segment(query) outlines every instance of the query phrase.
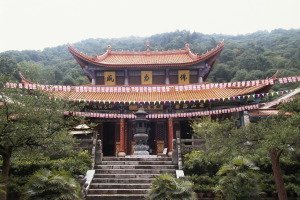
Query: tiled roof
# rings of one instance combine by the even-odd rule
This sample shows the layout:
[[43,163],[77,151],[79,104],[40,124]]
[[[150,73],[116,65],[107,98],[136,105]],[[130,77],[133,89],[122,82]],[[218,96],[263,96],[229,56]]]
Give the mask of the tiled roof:
[[99,61],[103,64],[120,65],[137,65],[135,64],[141,65],[162,64],[171,64],[186,63],[195,61],[187,54],[185,53],[178,54],[180,53],[168,54],[161,54],[163,55],[157,54],[153,54],[149,56],[141,54],[134,55],[119,53],[121,54],[112,54],[102,61]]
[[110,45],[107,50],[104,54],[94,57],[92,57],[78,51],[73,47],[69,45],[68,48],[70,52],[81,66],[82,67],[86,66],[89,63],[99,66],[110,67],[150,67],[187,66],[191,65],[207,60],[210,65],[214,63],[224,46],[224,42],[221,42],[218,46],[204,54],[200,55],[192,53],[187,43],[184,50],[158,51],[150,51],[150,48],[145,51],[132,52],[130,51],[112,51]]
[[163,102],[174,101],[208,100],[228,98],[229,97],[236,97],[251,94],[260,91],[269,87],[263,84],[256,86],[243,87],[229,88],[216,88],[196,90],[177,91],[173,88],[170,89],[170,91],[160,92],[132,92],[134,91],[126,92],[84,92],[76,91],[73,89],[70,91],[53,91],[53,95],[57,98],[61,98],[75,101],[78,100],[94,101],[98,102],[102,101],[107,102],[155,102],[159,101]]
[[[256,109],[258,110],[253,110],[249,111],[249,116],[251,117],[255,117],[266,116],[277,115],[279,114],[279,110],[275,109]],[[284,115],[291,115],[293,114],[289,112],[285,112],[287,113],[284,113]]]

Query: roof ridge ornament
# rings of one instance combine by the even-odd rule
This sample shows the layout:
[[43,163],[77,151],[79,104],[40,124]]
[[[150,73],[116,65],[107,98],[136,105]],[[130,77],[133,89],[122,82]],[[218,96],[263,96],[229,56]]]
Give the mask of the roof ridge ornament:
[[147,55],[150,55],[150,41],[148,39],[146,42],[146,47]]
[[108,45],[107,48],[107,52],[110,54],[112,50],[112,49],[111,45]]
[[190,50],[190,46],[187,42],[185,45],[185,50],[188,51]]

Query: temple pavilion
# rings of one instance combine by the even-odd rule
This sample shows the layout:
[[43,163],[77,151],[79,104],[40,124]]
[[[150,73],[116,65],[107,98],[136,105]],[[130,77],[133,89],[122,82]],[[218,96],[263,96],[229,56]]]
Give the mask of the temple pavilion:
[[[68,44],[68,49],[80,66],[90,81],[90,84],[82,86],[54,86],[53,95],[57,98],[66,99],[70,101],[86,102],[87,104],[83,113],[96,124],[97,137],[102,140],[104,156],[131,155],[135,144],[133,138],[135,127],[134,113],[142,106],[147,113],[149,132],[148,144],[150,148],[150,154],[160,155],[166,147],[170,155],[172,150],[172,139],[178,137],[185,139],[192,138],[192,131],[188,124],[190,118],[206,115],[223,118],[233,116],[242,123],[243,111],[255,108],[260,93],[267,92],[271,87],[268,82],[250,83],[246,82],[228,83],[209,83],[205,82],[216,61],[224,47],[223,40],[214,48],[201,55],[193,53],[187,43],[182,50],[156,51],[151,50],[149,42],[147,40],[145,51],[114,51],[111,46],[107,46],[107,51],[103,54],[93,57],[78,51],[72,46]],[[255,98],[248,98],[254,94]]]

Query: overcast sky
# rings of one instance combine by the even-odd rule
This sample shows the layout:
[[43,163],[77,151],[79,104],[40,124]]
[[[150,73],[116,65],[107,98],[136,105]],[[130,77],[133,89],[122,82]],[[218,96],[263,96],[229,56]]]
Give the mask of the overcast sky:
[[177,30],[187,30],[199,32],[207,34],[216,33],[220,33],[233,35],[251,33],[260,30],[271,30],[279,28],[289,29],[291,28],[300,29],[300,0],[0,0],[0,52],[11,50],[41,50],[47,47],[52,47],[68,43],[74,43],[89,38],[111,38],[128,36],[132,35],[137,36],[148,36],[159,33],[169,32]]

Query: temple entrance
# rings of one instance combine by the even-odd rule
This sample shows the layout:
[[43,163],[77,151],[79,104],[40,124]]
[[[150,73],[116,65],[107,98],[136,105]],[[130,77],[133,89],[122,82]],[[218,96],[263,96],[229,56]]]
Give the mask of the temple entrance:
[[115,129],[116,123],[112,122],[107,122],[103,123],[103,144],[102,142],[103,148],[103,156],[115,156]]

